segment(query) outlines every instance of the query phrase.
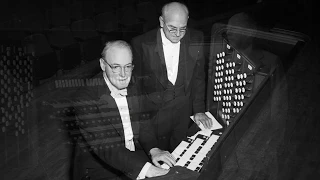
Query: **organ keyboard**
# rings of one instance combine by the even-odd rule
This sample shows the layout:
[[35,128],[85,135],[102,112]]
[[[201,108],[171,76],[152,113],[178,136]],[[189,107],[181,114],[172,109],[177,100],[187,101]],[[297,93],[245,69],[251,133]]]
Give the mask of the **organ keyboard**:
[[[216,130],[222,128],[215,118],[210,112],[206,112],[206,114],[212,119],[213,125],[210,129],[204,129],[202,124],[198,125],[201,130],[197,132],[192,136],[188,137],[177,146],[175,150],[171,153],[175,158],[177,162],[176,162],[175,166],[180,166],[199,173],[206,159],[209,152],[218,139],[222,132]],[[166,164],[162,164],[162,168],[169,169],[169,166]],[[192,119],[194,117],[189,117]]]
[[200,172],[201,169],[204,163],[206,156],[211,149],[213,145],[218,141],[219,136],[212,133],[208,136],[202,131],[197,132],[194,136],[188,138],[188,141],[182,141],[179,145],[172,153],[172,154],[177,160],[177,164],[176,162],[175,166],[180,166],[185,167],[193,171]]

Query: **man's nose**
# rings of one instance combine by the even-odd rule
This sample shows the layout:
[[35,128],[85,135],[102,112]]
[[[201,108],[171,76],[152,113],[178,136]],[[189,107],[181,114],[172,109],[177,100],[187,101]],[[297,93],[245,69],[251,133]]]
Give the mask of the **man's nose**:
[[180,37],[180,33],[181,34],[179,29],[178,31],[177,29],[176,36],[179,37]]
[[125,73],[125,69],[126,68],[122,67],[120,72],[120,76],[123,77],[125,77],[126,71]]

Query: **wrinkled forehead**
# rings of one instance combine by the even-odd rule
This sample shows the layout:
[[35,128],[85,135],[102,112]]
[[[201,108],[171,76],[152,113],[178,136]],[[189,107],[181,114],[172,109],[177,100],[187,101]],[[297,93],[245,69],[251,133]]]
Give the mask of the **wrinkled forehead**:
[[172,15],[168,15],[164,17],[164,20],[167,25],[170,25],[178,28],[187,26],[188,20],[188,16],[183,15],[179,14],[170,14]]
[[108,50],[106,56],[109,62],[113,64],[125,65],[131,63],[132,63],[132,54],[130,49],[123,47],[113,47],[109,49]]

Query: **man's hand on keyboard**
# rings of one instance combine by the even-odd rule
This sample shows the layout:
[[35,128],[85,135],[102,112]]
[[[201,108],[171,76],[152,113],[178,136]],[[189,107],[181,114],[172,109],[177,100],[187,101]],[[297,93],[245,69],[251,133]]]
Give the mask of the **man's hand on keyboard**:
[[153,165],[151,165],[148,170],[146,174],[146,177],[150,178],[152,177],[161,176],[166,174],[170,171],[167,169],[165,169],[157,167]]
[[194,116],[194,120],[199,127],[199,123],[202,123],[204,127],[204,128],[209,129],[212,127],[212,122],[211,118],[210,118],[204,113],[196,113]]
[[161,162],[161,161],[165,163],[170,167],[174,166],[174,165],[176,162],[176,160],[173,155],[172,155],[167,151],[160,150],[159,148],[152,148],[150,151],[151,158],[154,165],[160,168],[161,168],[161,166],[159,162]]

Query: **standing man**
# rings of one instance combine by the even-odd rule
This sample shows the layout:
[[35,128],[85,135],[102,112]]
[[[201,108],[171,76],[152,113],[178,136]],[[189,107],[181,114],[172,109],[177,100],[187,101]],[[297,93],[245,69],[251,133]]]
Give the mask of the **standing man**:
[[74,179],[91,178],[91,180],[100,179],[116,179],[120,177],[127,179],[142,179],[146,177],[152,177],[166,174],[168,170],[163,169],[156,167],[149,162],[148,156],[143,150],[138,140],[139,132],[141,121],[141,112],[140,99],[133,85],[128,87],[130,81],[133,68],[131,47],[127,42],[120,41],[108,42],[103,50],[100,65],[102,72],[96,76],[102,81],[95,86],[85,87],[81,88],[74,98],[75,102],[74,106],[75,110],[76,122],[79,132],[78,144],[75,151],[74,172]]
[[212,124],[211,120],[204,114],[205,110],[205,83],[204,58],[202,45],[203,41],[203,33],[186,27],[189,16],[188,8],[184,4],[176,2],[172,2],[163,6],[162,10],[162,14],[159,18],[160,28],[155,29],[140,36],[133,38],[132,43],[135,62],[135,72],[139,80],[142,91],[151,102],[148,106],[152,107],[158,111],[152,120],[153,127],[157,138],[143,143],[145,150],[151,154],[160,154],[163,152],[157,148],[172,151],[186,136],[190,120],[189,116],[194,115],[196,124],[203,123],[206,128],[210,128]]

